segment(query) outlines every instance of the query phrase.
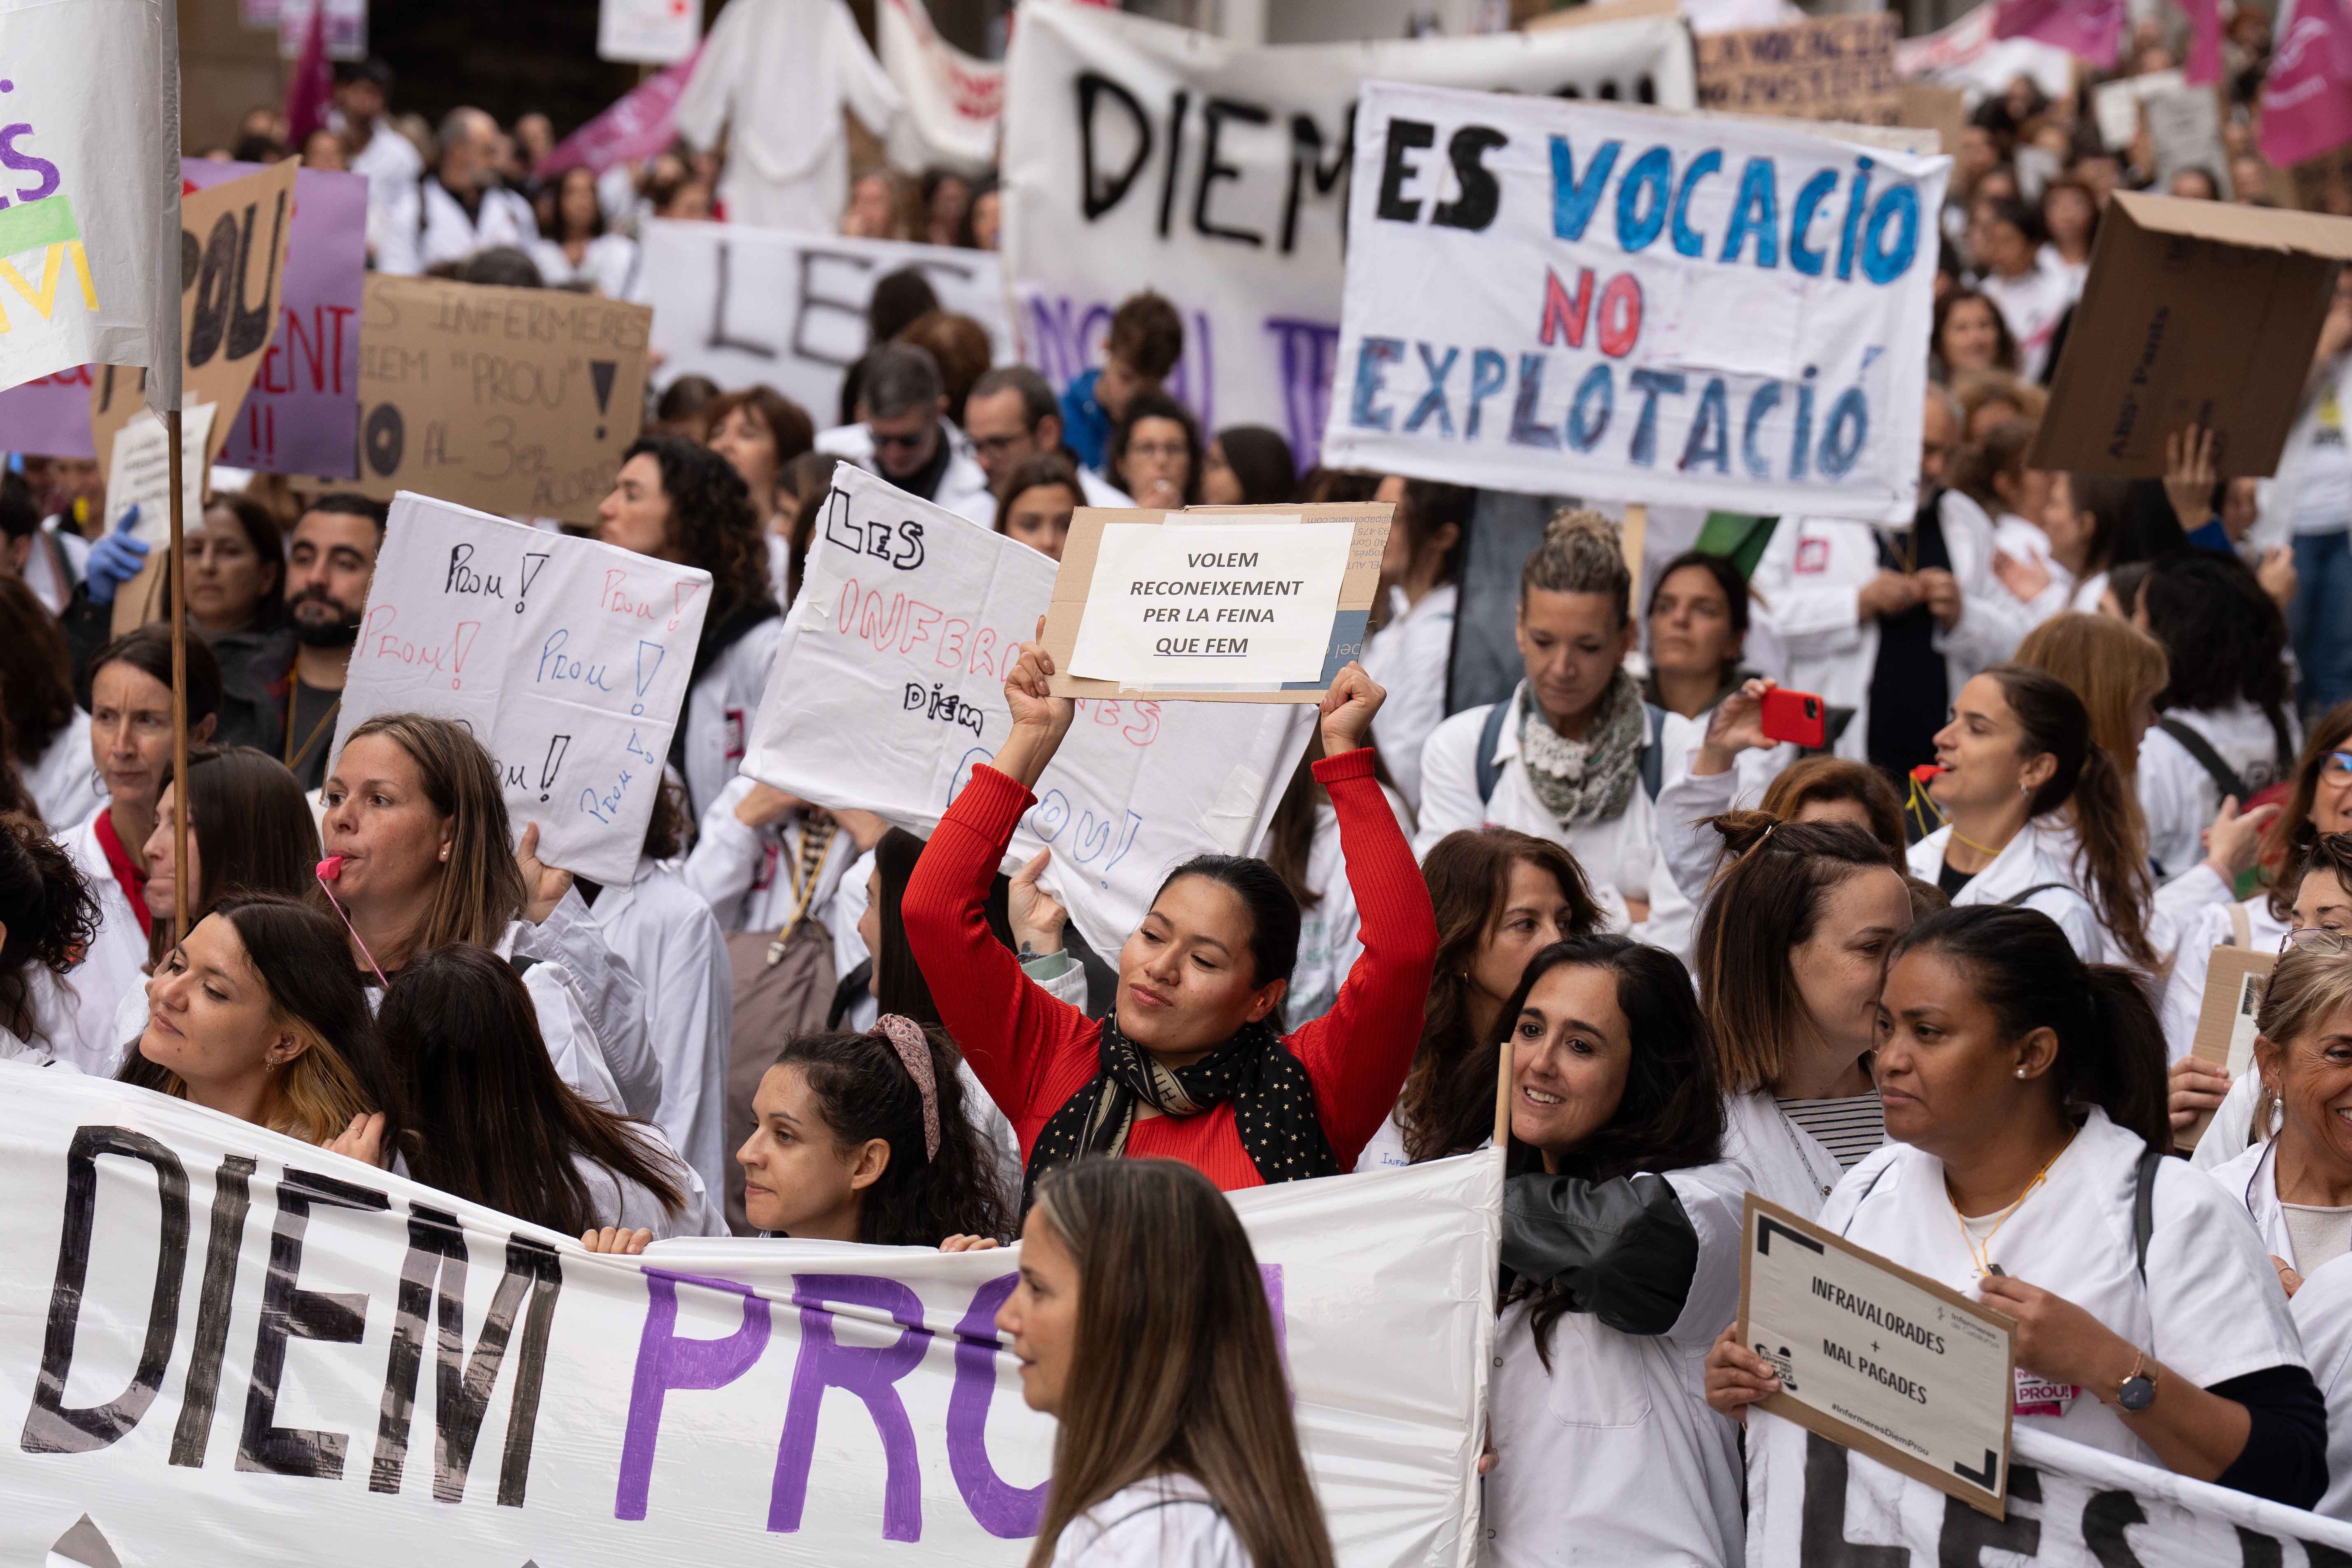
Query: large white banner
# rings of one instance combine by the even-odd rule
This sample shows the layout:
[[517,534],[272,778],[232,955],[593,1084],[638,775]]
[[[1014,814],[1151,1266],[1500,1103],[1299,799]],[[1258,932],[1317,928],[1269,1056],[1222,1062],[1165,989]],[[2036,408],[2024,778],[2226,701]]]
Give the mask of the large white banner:
[[[0,1064],[7,1270],[0,1274],[0,1394],[20,1436],[0,1449],[0,1562],[79,1564],[431,1563],[437,1568],[622,1568],[642,1563],[1019,1564],[1028,1553],[1049,1473],[1053,1423],[1028,1410],[992,1319],[1013,1286],[1018,1250],[952,1255],[833,1243],[724,1239],[658,1243],[639,1259],[585,1254],[572,1240],[209,1110],[110,1081]],[[1499,1204],[1500,1161],[1489,1152],[1383,1174],[1337,1177],[1233,1194],[1261,1267],[1288,1367],[1301,1440],[1347,1568],[1458,1568],[1471,1562]]]
[[403,490],[394,499],[339,712],[334,756],[357,725],[382,713],[420,712],[461,721],[485,747],[497,766],[514,832],[537,822],[542,860],[605,884],[632,883],[709,604],[710,574],[583,538],[520,525]]
[[737,225],[654,220],[646,226],[639,298],[655,308],[650,342],[664,357],[656,381],[665,385],[683,374],[701,373],[729,390],[764,383],[806,407],[819,430],[836,423],[842,375],[869,347],[866,310],[878,279],[911,267],[928,280],[944,310],[973,318],[990,331],[995,363],[1015,359],[997,256],[985,251],[809,235]]
[[2037,1568],[2202,1568],[2239,1563],[2272,1568],[2342,1568],[2352,1562],[2352,1525],[2167,1472],[2027,1428],[2013,1430],[2006,1519],[1995,1520],[1959,1500],[1768,1413],[1750,1410],[1748,1429],[1748,1568],[1904,1568],[1905,1564],[2032,1563]]
[[1949,160],[1834,142],[1785,122],[1686,118],[1379,82],[1369,86],[1358,118],[1344,330],[1325,447],[1327,462],[1517,491],[1906,522],[1914,516],[1937,228]]
[[972,176],[993,171],[1004,91],[1005,68],[1002,62],[976,58],[940,37],[921,0],[879,0],[874,9],[879,61],[906,100],[905,110],[892,123],[886,144],[889,161],[905,171],[923,171],[944,165]]
[[[1011,721],[1002,686],[1050,603],[1056,564],[1043,554],[845,464],[836,474],[740,771],[818,805],[861,807],[927,837],[956,794],[1004,742]],[[1042,879],[1098,952],[1115,952],[1140,921],[1166,873],[1196,853],[1253,853],[1307,744],[1317,712],[1314,705],[1085,700],[1003,860],[1008,873],[1050,845],[1055,857]]]
[[[175,6],[168,0],[0,0],[0,389],[89,363],[150,366],[147,403],[157,410],[179,407],[182,352],[178,68]],[[259,331],[267,337],[275,317],[264,308]],[[247,301],[235,302],[241,331]]]
[[1344,224],[1357,99],[1371,78],[1692,108],[1696,90],[1688,38],[1680,18],[1669,11],[1533,33],[1255,48],[1118,11],[1034,0],[1022,10],[1010,53],[1003,144],[1008,265],[1027,359],[1059,386],[1098,362],[1112,312],[1127,295],[1152,287],[1178,305],[1186,326],[1185,356],[1170,385],[1210,429],[1259,423],[1284,432],[1303,466],[1314,458],[1337,360]]

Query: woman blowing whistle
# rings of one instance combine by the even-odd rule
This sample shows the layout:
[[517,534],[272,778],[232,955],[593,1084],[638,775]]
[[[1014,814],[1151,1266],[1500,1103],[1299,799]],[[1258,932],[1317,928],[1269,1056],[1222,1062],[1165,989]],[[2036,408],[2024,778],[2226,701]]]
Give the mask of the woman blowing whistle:
[[992,766],[978,767],[924,850],[902,902],[907,936],[948,1027],[1018,1135],[1029,1189],[1045,1170],[1086,1153],[1171,1158],[1192,1164],[1225,1190],[1349,1171],[1393,1102],[1413,1055],[1437,938],[1428,895],[1362,742],[1384,693],[1356,664],[1342,670],[1320,705],[1325,759],[1313,768],[1335,805],[1364,947],[1329,1014],[1285,1038],[1279,1011],[1297,955],[1299,907],[1278,876],[1257,858],[1201,855],[1176,868],[1120,952],[1116,1005],[1098,1024],[1031,983],[985,923],[985,898],[1009,840],[1072,720],[1073,702],[1049,695],[1052,657],[1030,643],[1004,687],[1013,728]]

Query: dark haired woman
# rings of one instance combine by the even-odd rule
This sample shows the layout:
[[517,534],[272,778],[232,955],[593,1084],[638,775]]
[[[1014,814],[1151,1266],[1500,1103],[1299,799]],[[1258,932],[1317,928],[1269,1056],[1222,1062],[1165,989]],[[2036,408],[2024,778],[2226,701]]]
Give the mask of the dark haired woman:
[[[1722,1321],[1738,1310],[1741,1173],[1718,1162],[1725,1127],[1706,1028],[1682,966],[1672,955],[1614,935],[1557,943],[1538,953],[1505,1009],[1511,1078],[1498,1332],[1489,1400],[1493,1468],[1486,1481],[1486,1560],[1499,1568],[1558,1563],[1563,1541],[1594,1562],[1732,1565],[1743,1560],[1742,1469],[1735,1433],[1704,1408],[1704,1360]],[[1461,1143],[1492,1126],[1492,1108],[1473,1108],[1451,1141]],[[1498,1070],[1492,1045],[1481,1053],[1489,1080]]]
[[725,393],[706,405],[709,449],[726,460],[744,481],[754,515],[761,520],[762,539],[769,559],[770,584],[779,604],[789,604],[788,592],[796,569],[791,540],[799,516],[799,499],[786,484],[794,461],[813,448],[814,428],[810,415],[798,405],[764,384]]
[[[72,998],[71,1024],[52,1041],[52,1047],[91,1075],[110,1075],[121,1061],[123,1041],[113,1034],[117,1005],[124,993],[140,987],[150,950],[152,917],[143,895],[147,873],[144,848],[155,826],[157,805],[173,748],[172,641],[168,627],[155,623],[108,644],[90,661],[90,746],[96,783],[106,792],[101,808],[58,839],[98,899],[100,919],[83,961],[65,984]],[[188,740],[199,745],[212,737],[222,701],[221,673],[209,650],[198,639],[186,645]]]
[[1201,489],[1202,503],[1213,506],[1288,504],[1297,498],[1299,479],[1290,445],[1279,432],[1263,426],[1227,426],[1210,443],[1204,459]]
[[[47,1067],[62,1061],[49,1047],[49,1031],[57,1021],[58,985],[76,963],[95,929],[100,915],[89,888],[69,858],[29,817],[0,814],[0,1059]],[[63,1062],[68,1071],[78,1070],[68,1059]]]
[[1709,711],[1757,674],[1740,668],[1752,619],[1747,584],[1728,557],[1689,550],[1669,561],[1659,572],[1645,611],[1650,671],[1643,683],[1645,698],[1665,710],[1702,722]]
[[1028,1406],[1057,1418],[1052,1479],[1027,1568],[1334,1568],[1332,1543],[1293,1425],[1278,1335],[1249,1238],[1227,1202],[1200,1173],[1170,1160],[1082,1161],[1046,1173],[1024,1224],[1018,1284],[996,1316],[995,1328],[1011,1337]]
[[509,964],[484,948],[459,942],[416,953],[387,991],[377,1021],[401,1129],[395,1142],[413,1180],[567,1235],[650,1232],[634,1246],[598,1250],[635,1250],[657,1237],[726,1234],[724,1224],[696,1176],[651,1124],[614,1113],[584,1099],[560,1078],[540,1034],[533,998]]
[[1477,492],[1468,488],[1391,476],[1383,478],[1375,499],[1394,502],[1395,509],[1381,565],[1380,585],[1385,607],[1383,622],[1364,647],[1364,667],[1389,694],[1384,703],[1380,749],[1406,801],[1417,808],[1421,795],[1421,756],[1429,736],[1444,719],[1460,568]]
[[0,639],[0,716],[6,720],[10,749],[9,758],[50,831],[61,834],[90,816],[103,796],[94,791],[88,715],[76,700],[66,638],[34,591],[20,576],[0,572],[0,624],[10,627],[10,636]]
[[1141,391],[1131,396],[1125,413],[1112,429],[1105,455],[1105,476],[1133,497],[1137,507],[1176,510],[1201,501],[1202,447],[1198,424],[1191,410],[1163,391]]
[[1076,508],[1087,503],[1080,474],[1060,453],[1045,453],[1026,459],[1014,470],[998,504],[993,521],[994,531],[1024,544],[1058,562]]
[[284,542],[278,521],[262,503],[243,495],[215,495],[186,535],[188,628],[205,641],[224,674],[224,704],[216,737],[225,745],[252,746],[275,754],[284,742],[283,701],[271,696],[269,686],[283,679],[296,654],[296,636],[285,615],[281,587],[285,574]]
[[583,164],[565,169],[541,195],[537,204],[541,237],[530,244],[528,250],[547,288],[583,287],[612,300],[627,298],[637,270],[637,243],[624,233],[607,232],[596,172]]
[[[2161,1043],[2137,974],[2122,967],[2083,963],[2066,932],[2040,910],[1997,906],[1951,909],[1920,922],[1896,947],[1883,996],[1890,1026],[1874,1062],[1890,1142],[1848,1174],[1821,1215],[1822,1224],[1903,1266],[1976,1297],[2016,1321],[2017,1423],[2124,1457],[2304,1509],[2326,1487],[2325,1406],[2305,1366],[2284,1295],[2242,1206],[2215,1183],[2169,1159]],[[1708,1355],[1708,1402],[1728,1415],[1779,1386],[1768,1366],[1727,1333]],[[2135,1207],[2147,1183],[2153,1225],[2143,1257],[2135,1243]]]
[[654,559],[702,569],[711,574],[711,596],[694,658],[684,716],[674,732],[669,759],[687,784],[690,809],[697,816],[710,808],[742,757],[747,729],[759,706],[782,632],[782,614],[773,599],[761,525],[743,480],[725,458],[675,436],[643,436],[626,449],[613,491],[600,503],[595,538]]
[[1297,957],[1299,910],[1289,890],[1262,860],[1201,856],[1174,869],[1119,953],[1118,997],[1098,1024],[1028,982],[983,918],[988,888],[1018,819],[1035,803],[1030,788],[1051,761],[1073,720],[1073,703],[1049,696],[1052,657],[1028,643],[1005,687],[1013,727],[992,765],[979,765],[925,848],[903,906],[908,938],[950,1030],[1020,1137],[1029,1184],[1050,1167],[1089,1153],[1181,1158],[1228,1189],[1348,1171],[1391,1105],[1409,1066],[1436,939],[1427,897],[1362,743],[1382,692],[1355,664],[1341,671],[1321,704],[1325,760],[1314,769],[1338,812],[1365,947],[1330,1014],[1285,1038],[1279,1011]]

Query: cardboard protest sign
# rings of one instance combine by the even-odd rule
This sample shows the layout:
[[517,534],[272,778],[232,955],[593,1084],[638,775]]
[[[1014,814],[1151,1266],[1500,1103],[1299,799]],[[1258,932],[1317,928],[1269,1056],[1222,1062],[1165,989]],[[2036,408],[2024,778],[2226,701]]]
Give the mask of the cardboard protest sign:
[[[2259,1032],[2255,1021],[2265,981],[2278,960],[2275,954],[2236,946],[2216,946],[2211,952],[2190,1054],[2198,1059],[2223,1067],[2233,1081],[2250,1069],[2253,1062],[2253,1043]],[[2196,1147],[2212,1120],[2212,1111],[2200,1111],[2189,1128],[2175,1132],[2175,1143],[2184,1150]]]
[[589,523],[612,487],[623,452],[636,437],[642,422],[650,310],[568,291],[497,288],[372,272],[366,281],[361,342],[360,492],[385,500],[403,488],[497,512]]
[[[1011,721],[1002,685],[1049,605],[1056,574],[1053,560],[844,464],[810,543],[803,589],[793,607],[741,771],[818,805],[861,807],[926,837],[976,766],[988,762],[1003,742]],[[1309,737],[1314,709],[1263,703],[1188,703],[1113,695],[1085,701],[1006,853],[1008,872],[1050,845],[1055,854],[1043,879],[1097,952],[1114,952],[1140,921],[1166,872],[1194,853],[1251,854],[1260,841]]]
[[359,723],[383,713],[418,712],[463,721],[496,762],[514,833],[538,823],[541,860],[603,883],[632,883],[709,604],[709,574],[578,537],[516,524],[405,491],[394,498],[339,711],[333,758]]
[[1937,230],[1949,159],[1831,140],[1782,121],[1711,120],[1381,82],[1369,85],[1359,111],[1344,323],[1323,459],[1328,464],[1533,493],[1908,523],[1915,512]]
[[1903,99],[1894,63],[1894,46],[1901,32],[1901,17],[1892,11],[1825,16],[1769,28],[1700,35],[1694,41],[1699,105],[1707,110],[1881,125],[1902,124]]
[[[992,1323],[1017,1280],[1019,1249],[959,1253],[763,1237],[659,1241],[640,1257],[586,1253],[566,1237],[189,1102],[107,1080],[6,1065],[10,1112],[0,1142],[9,1268],[0,1275],[0,1384],[22,1436],[0,1448],[0,1557],[15,1564],[258,1562],[315,1555],[320,1541],[365,1542],[355,1560],[459,1564],[884,1563],[914,1568],[1019,1568],[1042,1517],[1056,1426],[1024,1405],[1018,1366]],[[1305,1456],[1341,1563],[1465,1568],[1476,1561],[1480,1418],[1492,1341],[1502,1156],[1486,1152],[1387,1173],[1286,1184],[1230,1194],[1263,1275]]]
[[1232,507],[1171,512],[1081,508],[1072,520],[1042,641],[1056,660],[1055,694],[1098,699],[1137,696],[1170,700],[1317,703],[1345,664],[1360,657],[1392,509],[1386,502],[1352,505]]
[[2108,1568],[2128,1557],[2139,1568],[2209,1568],[2215,1563],[2336,1564],[2352,1550],[2352,1525],[2139,1463],[2021,1425],[2012,1437],[2011,1499],[2027,1504],[2002,1521],[1973,1510],[1941,1491],[1766,1411],[1751,1408],[1747,1429],[1747,1563],[1750,1568],[1815,1568],[1824,1565],[2031,1563],[2034,1568]]
[[820,429],[835,422],[844,372],[867,351],[869,331],[866,313],[877,279],[904,268],[920,271],[947,310],[972,317],[990,331],[995,363],[1015,358],[997,256],[983,251],[793,233],[739,225],[656,221],[646,226],[641,266],[643,296],[654,306],[654,343],[663,353],[662,379],[699,373],[730,388],[764,383],[808,408]]
[[[268,343],[243,405],[235,410],[219,450],[220,460],[236,468],[344,480],[356,475],[357,384],[368,188],[365,175],[304,168],[297,175],[280,298],[281,321]],[[184,158],[183,179],[202,190],[257,171],[262,165]]]
[[1040,5],[1023,16],[1008,53],[1003,158],[1006,211],[1005,259],[1027,360],[1058,387],[1097,363],[1111,315],[1123,298],[1149,285],[1173,301],[1185,322],[1184,354],[1168,385],[1208,429],[1258,423],[1284,432],[1302,467],[1316,461],[1333,377],[1356,102],[1373,79],[1691,108],[1696,101],[1689,39],[1675,7],[1625,4],[1576,8],[1584,25],[1493,35],[1249,48],[1114,8]]
[[2336,264],[2352,258],[2352,219],[2198,200],[2117,192],[2101,222],[2088,275],[2029,461],[2035,467],[2159,479],[2165,471],[2165,437],[2194,422],[2215,433],[2215,465],[2223,477],[2272,475],[2296,414]]

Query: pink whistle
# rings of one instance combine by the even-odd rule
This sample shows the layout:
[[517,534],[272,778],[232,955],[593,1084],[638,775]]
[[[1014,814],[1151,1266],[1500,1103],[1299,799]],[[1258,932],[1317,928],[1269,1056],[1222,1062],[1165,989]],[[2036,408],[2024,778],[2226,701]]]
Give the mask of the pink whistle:
[[338,855],[322,859],[316,867],[316,875],[320,881],[332,881],[338,879],[344,861],[344,857]]

